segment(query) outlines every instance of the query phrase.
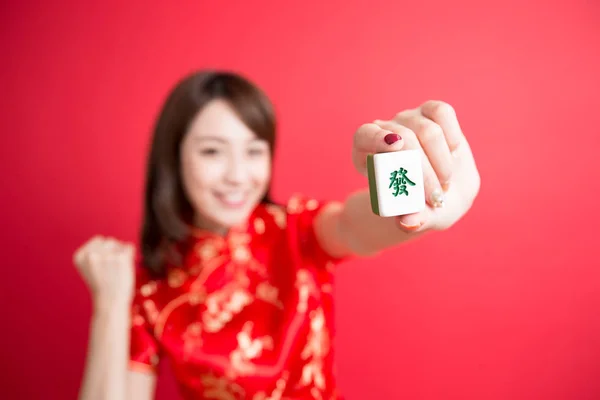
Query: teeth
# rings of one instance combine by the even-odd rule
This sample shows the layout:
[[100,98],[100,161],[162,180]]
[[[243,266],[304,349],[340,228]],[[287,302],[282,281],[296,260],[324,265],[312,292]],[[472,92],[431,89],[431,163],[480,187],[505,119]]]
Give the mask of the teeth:
[[222,195],[222,198],[227,202],[235,203],[242,202],[244,199],[244,194],[242,193],[229,193],[231,194],[226,194]]

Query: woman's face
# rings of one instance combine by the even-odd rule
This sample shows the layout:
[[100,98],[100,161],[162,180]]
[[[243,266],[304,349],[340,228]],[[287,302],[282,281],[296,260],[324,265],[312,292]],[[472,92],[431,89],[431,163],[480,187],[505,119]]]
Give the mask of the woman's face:
[[184,190],[195,212],[195,225],[201,228],[222,233],[232,226],[242,224],[262,199],[268,188],[271,170],[271,158],[269,144],[266,140],[258,138],[237,116],[227,102],[220,100],[215,100],[205,106],[193,121],[181,144],[181,171]]

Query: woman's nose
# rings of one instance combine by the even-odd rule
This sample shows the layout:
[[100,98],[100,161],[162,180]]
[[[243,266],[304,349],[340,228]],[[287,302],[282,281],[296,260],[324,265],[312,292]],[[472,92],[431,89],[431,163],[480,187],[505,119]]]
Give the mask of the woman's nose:
[[247,178],[247,166],[243,159],[234,157],[232,157],[229,162],[226,175],[226,178],[229,183],[236,184],[240,184],[244,182]]

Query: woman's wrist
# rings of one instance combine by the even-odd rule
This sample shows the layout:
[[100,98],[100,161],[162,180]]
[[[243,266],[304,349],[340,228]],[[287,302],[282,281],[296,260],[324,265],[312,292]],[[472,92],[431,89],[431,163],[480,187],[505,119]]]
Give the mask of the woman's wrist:
[[101,315],[108,314],[113,314],[123,312],[129,313],[132,301],[131,297],[127,296],[101,296],[95,296],[93,303],[94,308],[94,312]]

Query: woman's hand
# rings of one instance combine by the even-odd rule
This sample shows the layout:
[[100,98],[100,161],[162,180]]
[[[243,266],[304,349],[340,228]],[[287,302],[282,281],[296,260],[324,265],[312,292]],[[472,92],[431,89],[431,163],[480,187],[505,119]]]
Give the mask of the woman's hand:
[[74,262],[85,281],[90,289],[95,306],[100,307],[116,304],[129,304],[133,296],[135,279],[134,258],[134,246],[130,244],[121,242],[115,239],[101,236],[95,236],[77,250],[74,255]]
[[366,158],[367,154],[413,149],[421,150],[427,208],[421,212],[397,217],[399,227],[408,232],[416,232],[430,229],[437,230],[447,229],[459,220],[470,208],[480,189],[480,177],[469,145],[460,127],[455,111],[449,104],[438,101],[427,101],[418,108],[406,110],[399,113],[391,120],[377,120],[372,123],[361,126],[354,135],[353,160],[359,172],[366,175]]

